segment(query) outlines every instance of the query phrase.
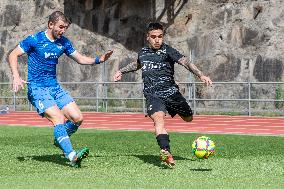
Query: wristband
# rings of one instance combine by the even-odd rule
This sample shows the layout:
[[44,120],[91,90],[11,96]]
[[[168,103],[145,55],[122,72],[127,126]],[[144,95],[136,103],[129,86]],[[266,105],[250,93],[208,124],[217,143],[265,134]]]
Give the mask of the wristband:
[[100,64],[100,57],[98,55],[95,60],[94,64]]

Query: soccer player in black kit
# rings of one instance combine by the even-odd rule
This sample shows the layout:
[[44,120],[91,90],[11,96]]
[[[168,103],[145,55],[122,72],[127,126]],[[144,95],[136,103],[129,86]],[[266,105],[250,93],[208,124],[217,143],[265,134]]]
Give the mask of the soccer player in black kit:
[[163,44],[164,28],[160,23],[149,23],[147,30],[147,37],[148,45],[140,50],[137,61],[131,63],[117,71],[114,76],[114,81],[118,81],[121,80],[123,74],[136,71],[140,69],[142,70],[142,77],[144,85],[144,89],[143,92],[146,99],[147,113],[154,123],[157,142],[160,147],[161,160],[171,168],[176,164],[170,150],[170,141],[169,136],[164,126],[164,120],[167,111],[173,118],[177,113],[184,121],[188,122],[192,121],[193,117],[192,111],[185,98],[181,94],[177,85],[174,80],[174,64],[177,63],[183,66],[195,75],[208,86],[212,84],[211,79],[203,74],[194,64],[190,63],[189,58],[181,54],[175,49],[164,43]]

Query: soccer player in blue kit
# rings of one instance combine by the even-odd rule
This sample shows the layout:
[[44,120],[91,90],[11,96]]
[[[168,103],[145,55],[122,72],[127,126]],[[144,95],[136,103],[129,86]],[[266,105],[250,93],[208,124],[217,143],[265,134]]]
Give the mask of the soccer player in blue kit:
[[[63,35],[71,23],[67,17],[61,11],[54,11],[49,17],[47,30],[39,32],[29,36],[20,42],[18,46],[9,54],[9,62],[13,78],[13,89],[16,93],[20,88],[24,88],[24,84],[27,84],[28,91],[27,95],[30,102],[37,110],[38,114],[48,119],[54,126],[54,144],[64,152],[66,158],[70,160],[71,167],[81,167],[81,161],[88,156],[90,150],[86,147],[76,151],[73,148],[69,137],[76,132],[83,120],[82,113],[72,98],[59,84],[56,77],[56,67],[59,57],[64,53],[80,64],[89,65],[98,64],[107,60],[114,51],[109,51],[105,54],[94,58],[85,56],[76,51],[71,42]],[[21,78],[18,69],[18,57],[25,53],[28,55],[28,80],[26,81]]]
[[149,23],[147,30],[147,38],[148,46],[142,48],[138,55],[138,59],[117,71],[114,76],[114,81],[118,81],[121,80],[123,74],[135,71],[141,69],[144,88],[143,92],[146,100],[147,113],[154,123],[157,142],[160,148],[161,160],[171,168],[176,164],[170,150],[170,139],[164,125],[166,112],[168,112],[173,118],[177,113],[184,121],[188,122],[192,121],[193,117],[192,111],[185,98],[181,94],[177,85],[174,80],[174,64],[177,63],[183,66],[194,74],[203,82],[208,86],[212,84],[211,79],[203,74],[196,66],[189,61],[189,58],[181,54],[176,50],[163,42],[164,32],[163,26],[159,23]]

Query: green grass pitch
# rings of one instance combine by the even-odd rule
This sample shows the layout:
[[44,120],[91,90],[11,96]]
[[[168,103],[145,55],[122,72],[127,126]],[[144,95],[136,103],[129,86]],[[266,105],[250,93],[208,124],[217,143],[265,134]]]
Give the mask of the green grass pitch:
[[284,137],[270,136],[215,135],[206,133],[216,144],[216,156],[207,160],[196,160],[192,158],[191,144],[194,139],[202,134],[182,133],[170,133],[172,151],[177,164],[174,169],[168,169],[159,162],[159,150],[153,133],[147,132],[121,131],[107,131],[92,129],[81,129],[71,138],[75,149],[86,146],[90,148],[90,156],[82,162],[82,169],[76,169],[69,166],[68,161],[61,156],[61,152],[53,146],[53,128],[0,126],[0,188],[25,188],[30,189],[37,188],[56,188],[67,189],[74,188],[78,189],[91,188],[198,188],[202,189],[245,188],[284,188]]

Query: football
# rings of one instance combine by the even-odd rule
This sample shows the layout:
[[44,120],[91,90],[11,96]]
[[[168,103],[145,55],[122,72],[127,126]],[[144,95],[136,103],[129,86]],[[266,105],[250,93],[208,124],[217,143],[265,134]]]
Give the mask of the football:
[[212,156],[214,155],[215,151],[215,145],[213,141],[208,137],[204,136],[200,136],[202,137],[198,137],[192,144],[192,151],[195,157],[197,157],[199,159],[207,159]]

